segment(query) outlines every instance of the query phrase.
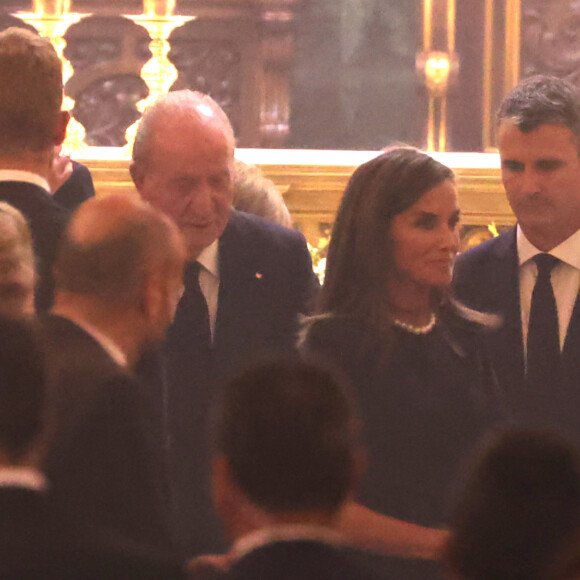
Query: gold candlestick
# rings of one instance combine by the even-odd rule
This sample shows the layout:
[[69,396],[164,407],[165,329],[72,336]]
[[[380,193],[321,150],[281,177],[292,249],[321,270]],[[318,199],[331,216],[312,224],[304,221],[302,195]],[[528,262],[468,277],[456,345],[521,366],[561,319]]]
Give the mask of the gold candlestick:
[[143,0],[143,13],[146,17],[153,18],[157,17],[166,18],[172,17],[174,14],[176,4],[176,0]]
[[[168,41],[169,36],[175,28],[184,24],[195,17],[173,16],[176,0],[144,0],[143,5],[144,14],[138,16],[132,15],[126,16],[147,30],[151,38],[149,48],[153,57],[142,67],[140,75],[149,88],[149,96],[136,104],[137,108],[141,113],[160,96],[167,93],[178,76],[177,70],[167,57],[171,47]],[[124,150],[131,152],[140,120],[138,120],[126,130],[125,135],[127,142]]]
[[41,17],[46,16],[59,17],[71,12],[71,0],[33,0],[32,5],[32,12]]
[[449,86],[456,76],[459,66],[459,60],[455,50],[455,0],[423,0],[423,48],[416,58],[416,67],[428,92],[427,149],[431,151],[445,151],[447,146],[447,95]]

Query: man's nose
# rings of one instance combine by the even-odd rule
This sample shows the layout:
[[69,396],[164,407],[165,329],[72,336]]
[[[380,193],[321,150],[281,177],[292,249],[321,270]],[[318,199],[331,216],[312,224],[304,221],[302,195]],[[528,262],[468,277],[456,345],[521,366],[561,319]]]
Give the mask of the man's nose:
[[541,188],[540,183],[540,177],[537,171],[531,168],[526,168],[521,174],[520,188],[522,193],[530,194],[538,192]]
[[198,216],[207,216],[211,214],[213,206],[211,188],[206,184],[200,185],[190,191],[187,200],[187,208],[193,213]]

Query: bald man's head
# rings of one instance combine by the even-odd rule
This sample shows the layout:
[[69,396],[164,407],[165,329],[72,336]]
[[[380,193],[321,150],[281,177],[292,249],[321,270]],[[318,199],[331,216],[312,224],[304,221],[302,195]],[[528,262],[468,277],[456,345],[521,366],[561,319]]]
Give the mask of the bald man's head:
[[65,292],[95,298],[111,306],[123,307],[133,305],[138,297],[145,278],[154,274],[162,278],[181,278],[181,271],[185,257],[185,250],[181,235],[171,220],[145,203],[129,197],[114,195],[102,199],[96,198],[85,202],[73,216],[62,243],[55,265],[56,292]]

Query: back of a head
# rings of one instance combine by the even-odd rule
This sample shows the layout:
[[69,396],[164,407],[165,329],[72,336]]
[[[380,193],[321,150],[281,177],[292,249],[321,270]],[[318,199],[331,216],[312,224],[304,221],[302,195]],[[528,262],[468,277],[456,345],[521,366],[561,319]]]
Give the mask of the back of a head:
[[217,427],[217,450],[226,457],[231,467],[231,478],[250,501],[267,512],[323,511],[334,514],[352,490],[355,458],[357,445],[352,408],[344,391],[331,374],[311,364],[298,361],[278,361],[259,365],[248,369],[228,384],[224,391]]
[[330,242],[326,266],[325,281],[320,297],[320,311],[344,314],[354,314],[382,301],[386,283],[392,274],[393,250],[390,240],[390,229],[393,218],[413,205],[428,191],[445,181],[454,179],[453,171],[426,154],[412,147],[393,147],[358,167],[350,178],[339,207]]
[[450,566],[459,577],[471,580],[538,580],[547,578],[557,556],[580,532],[580,464],[576,449],[568,441],[548,432],[520,429],[514,429],[495,436],[483,449],[472,471],[463,495],[457,506],[451,527],[452,533],[447,553],[447,559]]
[[0,449],[10,462],[16,464],[22,460],[38,437],[41,429],[41,420],[44,397],[44,381],[43,358],[30,322],[0,316]]
[[10,28],[0,33],[0,76],[2,80],[0,87],[0,155],[16,156],[24,152],[38,152],[51,149],[62,103],[63,94],[62,77],[62,65],[55,50],[50,41],[22,28]]
[[25,217],[14,207],[4,202],[0,202],[0,315],[10,317],[21,317],[33,313],[33,297],[35,276],[33,247],[31,234]]
[[537,75],[523,80],[509,93],[500,106],[497,115],[498,125],[504,121],[511,121],[524,133],[530,132],[542,125],[563,125],[572,131],[576,136],[580,136],[580,93],[575,85],[564,79],[551,76]]
[[81,205],[71,220],[61,245],[54,268],[57,292],[64,292],[91,298],[118,309],[134,306],[143,280],[153,271],[170,272],[181,271],[183,256],[180,235],[175,226],[168,218],[145,203],[127,196],[114,195],[103,198],[94,198]]

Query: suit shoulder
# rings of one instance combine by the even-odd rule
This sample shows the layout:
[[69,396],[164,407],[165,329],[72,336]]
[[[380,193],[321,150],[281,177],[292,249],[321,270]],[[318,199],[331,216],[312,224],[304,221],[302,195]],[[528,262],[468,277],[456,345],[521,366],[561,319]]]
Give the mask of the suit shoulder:
[[505,255],[506,250],[513,246],[515,249],[515,231],[511,230],[482,243],[458,255],[455,264],[455,273],[459,274],[477,269],[483,264],[488,262],[491,256],[498,256]]
[[457,263],[463,264],[473,262],[483,258],[489,254],[497,245],[499,238],[496,237],[486,241],[458,255],[457,259]]
[[285,248],[306,247],[306,242],[302,233],[296,230],[288,228],[266,220],[258,216],[233,210],[231,216],[229,225],[224,234],[241,239],[246,240],[250,243],[261,244],[268,244],[274,247]]

